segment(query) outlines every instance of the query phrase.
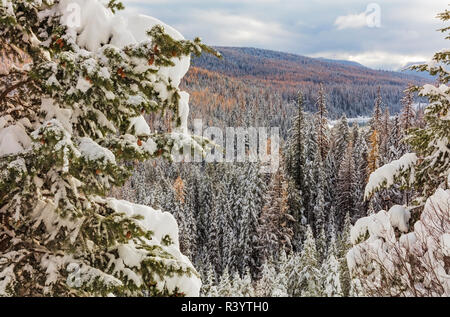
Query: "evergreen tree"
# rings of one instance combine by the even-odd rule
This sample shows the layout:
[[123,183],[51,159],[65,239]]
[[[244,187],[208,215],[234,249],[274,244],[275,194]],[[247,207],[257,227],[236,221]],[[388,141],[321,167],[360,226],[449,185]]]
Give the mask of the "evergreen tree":
[[316,103],[317,108],[316,117],[317,138],[317,142],[320,156],[323,160],[326,158],[329,148],[328,127],[328,121],[327,116],[328,112],[326,106],[326,99],[323,84],[320,84],[320,86]]
[[309,205],[308,197],[306,194],[306,184],[305,175],[307,171],[305,153],[305,124],[304,103],[303,94],[299,91],[297,99],[297,113],[293,121],[293,124],[287,146],[286,165],[286,170],[288,174],[293,181],[290,192],[289,206],[289,210],[295,221],[293,246],[299,251],[304,231],[302,225],[305,212],[305,206]]
[[414,101],[413,92],[414,86],[410,83],[408,87],[404,92],[404,96],[401,101],[401,102],[403,106],[401,111],[400,120],[401,128],[405,135],[408,133],[409,129],[413,127],[413,123],[415,118],[415,113],[413,105]]
[[356,200],[355,193],[356,184],[355,171],[355,166],[353,154],[353,145],[351,141],[348,145],[347,149],[340,167],[337,187],[338,195],[337,193],[338,223],[339,227],[342,227],[343,223],[342,222],[346,213],[353,215],[356,211],[355,204]]
[[336,160],[334,154],[334,149],[332,148],[329,152],[325,161],[324,165],[325,175],[326,175],[324,192],[326,209],[331,213],[333,212],[336,204],[336,188],[337,184],[338,172],[336,164]]
[[317,135],[315,127],[314,122],[310,122],[308,126],[307,133],[307,138],[305,146],[306,169],[305,178],[305,187],[302,193],[307,223],[314,227],[314,209],[316,204],[315,201],[317,193],[316,189],[319,175],[320,168],[319,163],[320,158],[318,150],[317,141]]
[[241,297],[243,296],[242,291],[242,281],[238,272],[236,270],[233,274],[231,281],[231,296],[234,297]]
[[[259,165],[252,163],[244,164],[243,169],[240,173],[240,183],[238,195],[242,200],[238,202],[240,208],[238,224],[238,231],[237,256],[240,260],[237,269],[240,273],[244,273],[246,268],[250,268],[252,272],[256,272],[258,268],[258,255],[254,250],[258,242],[258,221],[260,217],[265,189],[265,185],[259,172]],[[291,246],[291,240],[289,236],[289,239],[286,243],[290,249]],[[287,193],[283,191],[283,196],[286,202]],[[285,208],[282,212],[286,214]],[[286,227],[289,225],[284,223]]]
[[322,292],[321,285],[321,273],[319,269],[318,256],[316,246],[316,244],[311,227],[308,225],[306,233],[306,240],[305,240],[300,261],[301,275],[301,297],[314,297],[321,296]]
[[217,290],[218,288],[218,293],[219,297],[232,297],[234,296],[233,291],[233,284],[231,280],[230,281],[230,276],[229,272],[228,267],[225,267],[225,268],[221,277],[220,276],[220,280]]
[[334,157],[336,160],[336,170],[338,171],[342,160],[344,156],[351,138],[347,117],[346,118],[345,113],[338,122],[334,129]]
[[340,272],[341,268],[338,260],[337,259],[337,252],[336,243],[334,238],[331,239],[329,247],[327,257],[322,266],[322,270],[324,279],[323,284],[323,291],[325,296],[330,297],[342,297],[343,295],[341,284],[341,279]]
[[318,255],[318,262],[321,263],[326,259],[327,255],[327,238],[324,226],[322,226],[317,236],[316,242]]
[[[5,129],[12,131],[7,147],[0,139],[0,212],[1,234],[10,237],[6,246],[0,248],[0,276],[8,276],[0,295],[38,296],[113,295],[180,295],[184,290],[167,289],[166,281],[170,279],[172,287],[178,286],[177,277],[188,278],[195,285],[199,284],[196,270],[178,254],[174,219],[168,216],[158,231],[166,234],[160,238],[154,236],[149,223],[155,222],[158,211],[105,197],[113,187],[124,185],[134,165],[125,163],[160,156],[167,158],[183,143],[201,147],[186,133],[187,95],[178,88],[182,65],[192,53],[199,55],[202,50],[213,52],[198,40],[184,41],[175,30],[158,25],[148,30],[146,40],[134,43],[131,31],[121,26],[111,27],[116,19],[110,10],[119,8],[116,4],[108,9],[99,1],[89,1],[89,10],[82,11],[80,33],[66,23],[67,15],[63,1],[45,1],[16,0],[0,6],[0,36],[7,44],[24,52],[32,61],[19,71],[14,70],[8,74],[18,79],[11,85],[2,79],[0,100],[3,109],[9,109],[6,116],[2,113],[0,134],[4,136]],[[172,112],[177,135],[151,132],[142,114]],[[103,17],[101,22],[90,19],[86,15],[97,14]],[[17,109],[16,98],[20,99],[21,107]],[[130,262],[130,258],[139,259],[139,263]],[[120,37],[128,33],[129,40]]]
[[325,229],[326,217],[326,213],[325,209],[326,207],[324,194],[325,186],[325,179],[326,177],[322,161],[320,157],[320,152],[318,152],[315,161],[315,167],[318,173],[317,180],[314,191],[315,193],[315,204],[313,208],[314,223],[313,224],[316,235],[318,237],[321,231]]
[[285,272],[280,271],[276,276],[274,281],[273,288],[271,293],[271,297],[286,297],[288,296],[287,283],[287,279],[284,273]]
[[355,142],[354,151],[355,177],[355,204],[355,209],[358,216],[365,216],[367,211],[367,203],[364,199],[364,193],[367,182],[368,177],[367,172],[367,165],[368,149],[366,141],[362,133],[358,133],[359,129],[358,125],[354,125]]
[[255,295],[255,291],[253,286],[252,277],[252,276],[249,270],[247,270],[241,282],[240,290],[243,297],[254,297]]
[[271,262],[272,262],[269,258],[263,265],[262,276],[260,280],[258,281],[256,289],[256,293],[258,297],[270,297],[275,284],[277,273]]
[[391,130],[390,115],[388,107],[385,107],[385,110],[382,119],[382,129],[380,135],[380,158],[383,163],[388,160],[387,159],[389,152],[389,141],[391,137]]
[[209,263],[208,269],[206,273],[206,278],[203,279],[203,283],[201,291],[201,295],[205,297],[216,297],[218,296],[218,292],[216,284],[215,272],[212,267]]
[[381,87],[378,87],[377,91],[377,95],[374,104],[374,108],[373,115],[369,123],[369,127],[370,127],[369,133],[371,134],[376,130],[378,134],[383,130],[382,127],[383,123],[382,122],[382,116],[383,114],[382,109],[383,101],[381,95]]
[[284,264],[280,266],[280,270],[284,271],[287,278],[287,285],[288,295],[292,297],[300,297],[302,290],[302,278],[301,253],[291,253],[287,260]]
[[350,235],[350,231],[352,226],[349,214],[348,212],[345,216],[343,229],[340,238],[339,236],[338,249],[338,259],[340,266],[340,273],[341,285],[342,291],[344,296],[349,296],[350,290],[351,278],[347,262],[346,256],[351,247]]

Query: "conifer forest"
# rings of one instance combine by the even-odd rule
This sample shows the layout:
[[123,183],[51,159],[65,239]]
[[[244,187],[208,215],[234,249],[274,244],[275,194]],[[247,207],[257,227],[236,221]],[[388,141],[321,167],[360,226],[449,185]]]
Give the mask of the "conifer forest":
[[[267,49],[218,44],[198,38],[186,39],[179,30],[153,17],[128,10],[137,1],[95,0],[0,0],[0,297],[170,296],[210,297],[450,297],[450,69],[450,49],[434,50],[428,60],[401,70],[379,70],[351,61],[305,56]],[[450,11],[443,5],[433,22],[441,28],[433,33],[446,43],[450,37]]]

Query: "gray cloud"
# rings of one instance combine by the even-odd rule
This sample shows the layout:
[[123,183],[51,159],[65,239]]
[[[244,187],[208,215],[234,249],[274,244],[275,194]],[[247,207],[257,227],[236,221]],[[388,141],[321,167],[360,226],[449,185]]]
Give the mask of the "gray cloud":
[[287,0],[123,0],[129,10],[154,16],[175,27],[188,38],[199,36],[209,45],[249,46],[276,50],[311,56],[319,56],[353,60],[374,68],[397,69],[407,63],[429,59],[434,52],[447,46],[443,35],[435,30],[444,26],[435,16],[447,8],[447,0],[424,1],[420,0],[382,0],[374,2],[380,7],[380,27],[369,27],[364,23],[370,13],[365,11],[372,1],[350,0],[337,1],[329,0],[313,0],[307,1]]

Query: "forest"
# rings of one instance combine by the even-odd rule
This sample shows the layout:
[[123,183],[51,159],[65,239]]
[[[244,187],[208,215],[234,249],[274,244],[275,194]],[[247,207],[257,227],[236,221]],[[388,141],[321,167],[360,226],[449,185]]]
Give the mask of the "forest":
[[[428,63],[411,66],[410,71],[429,73],[429,77],[369,69],[357,63],[317,59],[259,49],[207,46],[199,37],[187,41],[179,31],[155,18],[144,15],[119,15],[125,6],[117,0],[0,0],[0,297],[410,297],[450,296],[450,129],[449,49],[438,51]],[[262,173],[263,162],[255,159],[250,132],[242,138],[243,149],[233,142],[232,153],[241,151],[248,159],[230,162],[208,161],[209,155],[225,152],[217,140],[196,133],[194,122],[200,118],[207,129],[266,127],[279,131],[279,144],[274,134],[258,146],[258,151],[279,158],[277,169]],[[445,24],[450,20],[450,11],[445,10],[437,17]],[[363,125],[355,118],[361,116],[369,117]],[[448,38],[449,26],[440,30]]]

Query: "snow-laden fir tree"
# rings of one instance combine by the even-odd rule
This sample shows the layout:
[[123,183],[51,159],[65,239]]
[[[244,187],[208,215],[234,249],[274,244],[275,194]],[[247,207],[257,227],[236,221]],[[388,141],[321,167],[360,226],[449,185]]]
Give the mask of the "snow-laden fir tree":
[[347,149],[349,143],[351,139],[351,135],[349,127],[347,118],[344,114],[340,119],[333,129],[334,149],[334,155],[336,166],[336,170],[339,170],[340,165]]
[[216,297],[218,296],[218,292],[215,274],[215,272],[212,267],[210,263],[206,272],[206,276],[203,280],[203,284],[201,290],[201,296],[208,297]]
[[[265,185],[262,178],[262,174],[259,172],[260,164],[252,163],[244,163],[239,173],[240,185],[240,191],[237,195],[242,199],[236,203],[240,206],[238,225],[238,242],[236,246],[237,250],[237,256],[240,260],[236,268],[243,275],[246,268],[250,268],[252,272],[256,272],[258,268],[258,259],[259,254],[255,250],[258,244],[258,222],[264,201]],[[291,244],[292,234],[287,234],[282,241],[291,249]],[[288,220],[281,224],[288,228],[282,231],[290,230]],[[287,198],[287,193],[285,192],[282,194]],[[287,218],[286,210],[283,211]]]
[[234,296],[233,291],[233,281],[231,280],[228,268],[226,266],[220,278],[220,281],[217,288],[219,296],[220,297],[232,297]]
[[287,146],[286,155],[286,171],[295,184],[290,191],[290,211],[295,220],[293,244],[296,250],[300,250],[301,243],[303,239],[304,230],[303,225],[305,218],[305,209],[309,204],[305,179],[307,171],[305,153],[305,128],[306,126],[304,108],[304,99],[302,93],[299,91],[297,98],[297,113],[294,119]]
[[386,105],[382,118],[382,129],[380,133],[380,155],[382,162],[383,163],[384,163],[388,155],[389,149],[389,140],[391,136],[391,126],[390,115],[388,107]]
[[256,296],[261,297],[270,297],[272,293],[272,290],[274,287],[277,275],[277,272],[272,262],[272,259],[268,259],[263,265],[262,273],[262,277],[259,279],[256,285]]
[[337,248],[339,264],[340,264],[340,270],[341,288],[344,296],[349,296],[352,278],[349,269],[346,256],[348,252],[352,246],[350,236],[351,229],[352,225],[349,213],[346,213],[344,220],[344,226],[342,231],[338,239]]
[[312,224],[317,238],[325,228],[326,217],[326,213],[325,196],[324,196],[326,177],[325,172],[320,152],[317,152],[314,164],[317,171],[317,176],[314,190],[315,192],[315,204],[313,209],[313,213],[314,221]]
[[280,271],[276,276],[274,282],[272,291],[270,295],[272,297],[288,297],[288,292],[287,285],[288,283],[287,278],[284,272]]
[[359,128],[357,124],[355,124],[354,128],[354,135],[355,143],[353,157],[354,157],[355,175],[355,188],[354,186],[355,194],[355,207],[356,215],[358,218],[366,215],[367,209],[367,203],[364,199],[364,192],[368,177],[367,174],[367,166],[368,146],[363,134],[359,132]]
[[324,89],[321,83],[320,86],[316,103],[317,109],[315,116],[317,132],[317,140],[320,156],[323,161],[326,157],[329,149],[329,138],[328,133],[329,135],[328,122],[327,115],[328,113],[326,105],[326,98]]
[[322,284],[323,290],[323,295],[329,297],[342,297],[343,295],[341,284],[341,278],[340,274],[341,268],[340,264],[338,260],[337,248],[336,244],[335,237],[332,237],[328,248],[328,253],[326,258],[322,264],[321,270],[323,275],[323,280]]
[[305,187],[302,191],[302,195],[304,203],[305,212],[305,216],[308,224],[312,225],[314,228],[314,209],[316,204],[315,201],[317,193],[316,189],[318,180],[320,167],[318,164],[320,158],[318,149],[317,140],[317,134],[314,122],[311,120],[307,126],[307,130],[305,146],[306,169],[305,178]]
[[[204,50],[212,52],[197,39],[188,42],[175,30],[150,17],[140,16],[127,19],[115,15],[112,11],[120,7],[113,4],[109,9],[102,1],[66,0],[0,0],[0,37],[7,48],[23,52],[29,57],[29,62],[12,67],[0,80],[0,234],[5,241],[0,247],[0,295],[29,296],[112,295],[198,295],[200,284],[197,273],[189,261],[178,249],[178,235],[176,222],[170,214],[105,197],[112,187],[124,184],[132,165],[122,163],[159,156],[170,157],[185,145],[192,145],[200,151],[202,147],[187,133],[188,95],[177,87],[187,70],[191,53],[199,54]],[[158,134],[150,130],[142,114],[152,112],[173,114],[175,128],[171,134]]]
[[249,270],[246,270],[246,271],[243,278],[240,280],[240,284],[239,288],[241,293],[243,297],[253,297],[255,296],[255,292],[252,279],[252,276]]
[[[352,275],[359,278],[367,295],[388,296],[450,296],[450,280],[448,259],[450,247],[450,126],[450,90],[447,84],[450,76],[445,66],[449,64],[450,51],[446,49],[435,54],[431,62],[413,68],[439,76],[440,84],[436,86],[428,84],[417,88],[419,96],[428,97],[429,103],[425,110],[425,127],[411,130],[407,138],[413,152],[405,154],[399,159],[377,169],[370,177],[365,193],[367,198],[380,189],[389,188],[394,184],[398,184],[407,189],[414,188],[416,193],[412,206],[404,206],[396,205],[388,210],[383,210],[357,221],[351,230],[351,239],[354,246],[347,254],[347,259]],[[444,21],[450,20],[450,11],[446,10],[438,16]],[[441,32],[448,32],[450,27],[444,27]]]
[[369,127],[370,127],[369,131],[370,135],[375,130],[379,133],[381,133],[382,129],[382,124],[383,118],[382,120],[383,113],[382,109],[383,101],[381,94],[381,87],[378,87],[376,97],[374,102],[374,106],[373,115],[369,123]]
[[351,140],[348,144],[347,149],[341,163],[338,176],[337,189],[337,201],[336,201],[338,213],[337,216],[340,221],[338,224],[339,228],[342,228],[345,215],[349,213],[351,217],[356,211],[356,201],[357,197],[355,197],[356,178],[355,169],[355,165],[353,153],[353,143]]
[[406,90],[404,92],[404,96],[401,101],[403,108],[402,106],[400,122],[402,130],[406,136],[407,132],[408,134],[409,129],[413,127],[413,123],[415,118],[415,112],[413,102],[414,104],[414,91],[413,93],[414,86],[410,84]]
[[314,238],[312,230],[308,225],[306,233],[306,239],[304,243],[302,252],[300,260],[301,276],[301,297],[317,297],[322,295],[322,289],[321,285],[322,277],[321,272],[319,268],[318,257],[316,246],[316,242]]

